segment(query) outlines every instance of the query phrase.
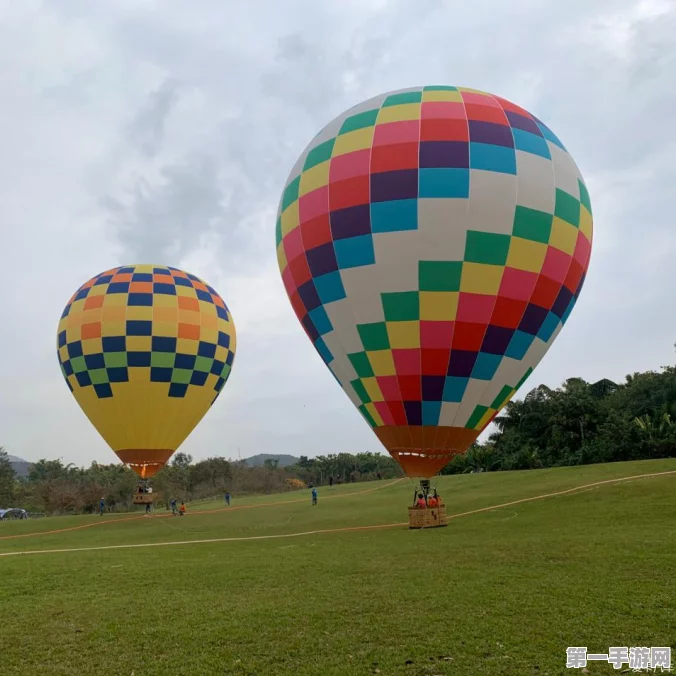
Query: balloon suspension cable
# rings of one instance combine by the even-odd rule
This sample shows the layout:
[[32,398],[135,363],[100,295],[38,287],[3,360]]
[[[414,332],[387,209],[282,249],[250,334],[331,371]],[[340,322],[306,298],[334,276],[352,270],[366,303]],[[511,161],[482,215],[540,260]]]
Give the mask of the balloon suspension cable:
[[430,491],[430,479],[420,479],[420,491],[422,494],[426,504],[428,503],[428,498]]
[[415,505],[418,501],[418,493],[420,493],[420,488],[417,483],[415,479],[411,476],[407,476],[406,478],[410,481],[412,486],[413,486],[413,504]]
[[418,484],[414,484],[414,490],[413,503],[415,506],[420,494],[427,504],[428,500],[428,497],[433,489],[435,498],[437,494],[436,488],[432,489],[431,487],[431,483],[429,479],[420,479]]

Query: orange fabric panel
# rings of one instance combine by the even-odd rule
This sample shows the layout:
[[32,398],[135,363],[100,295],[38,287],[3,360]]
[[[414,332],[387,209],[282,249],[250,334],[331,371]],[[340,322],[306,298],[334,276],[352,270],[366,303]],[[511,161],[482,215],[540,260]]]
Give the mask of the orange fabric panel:
[[408,426],[391,425],[374,428],[374,432],[393,458],[399,463],[408,477],[431,478],[456,456],[465,452],[476,440],[481,432],[461,427]]
[[115,452],[123,463],[128,464],[135,473],[143,478],[150,478],[160,470],[167,462],[173,453],[173,449],[122,449]]

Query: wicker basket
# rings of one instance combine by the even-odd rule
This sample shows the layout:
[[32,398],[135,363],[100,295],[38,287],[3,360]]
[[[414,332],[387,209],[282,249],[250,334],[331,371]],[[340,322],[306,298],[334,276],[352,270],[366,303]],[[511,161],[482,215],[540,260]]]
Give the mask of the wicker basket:
[[409,528],[414,529],[433,528],[447,526],[447,520],[445,504],[442,503],[439,507],[422,509],[417,507],[411,506],[408,508],[409,512]]

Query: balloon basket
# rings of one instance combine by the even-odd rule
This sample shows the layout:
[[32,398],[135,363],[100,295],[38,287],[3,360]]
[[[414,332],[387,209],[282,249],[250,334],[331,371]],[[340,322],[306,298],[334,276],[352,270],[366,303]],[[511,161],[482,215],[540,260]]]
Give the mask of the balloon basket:
[[442,504],[437,507],[420,508],[413,506],[409,506],[409,529],[419,529],[443,527],[448,525],[445,504]]
[[[419,486],[415,489],[413,499],[415,504],[408,507],[409,519],[409,529],[415,529],[434,528],[447,526],[446,506],[438,495],[436,488],[432,488],[429,479],[421,479]],[[439,501],[437,505],[422,507],[417,504],[419,499],[423,498],[426,504],[432,497]]]
[[135,493],[133,497],[133,501],[132,501],[134,505],[147,505],[153,503],[153,494],[147,493]]

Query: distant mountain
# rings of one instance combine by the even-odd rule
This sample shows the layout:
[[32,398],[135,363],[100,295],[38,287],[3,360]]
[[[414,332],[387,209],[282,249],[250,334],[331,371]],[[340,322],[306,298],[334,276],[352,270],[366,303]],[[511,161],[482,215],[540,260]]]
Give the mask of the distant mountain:
[[21,477],[27,477],[29,468],[32,463],[30,463],[16,456],[8,455],[8,458],[17,475]]
[[244,459],[248,466],[251,467],[263,466],[266,460],[278,460],[278,467],[282,467],[296,464],[299,460],[299,458],[290,455],[278,454],[266,454],[258,454],[249,458]]

